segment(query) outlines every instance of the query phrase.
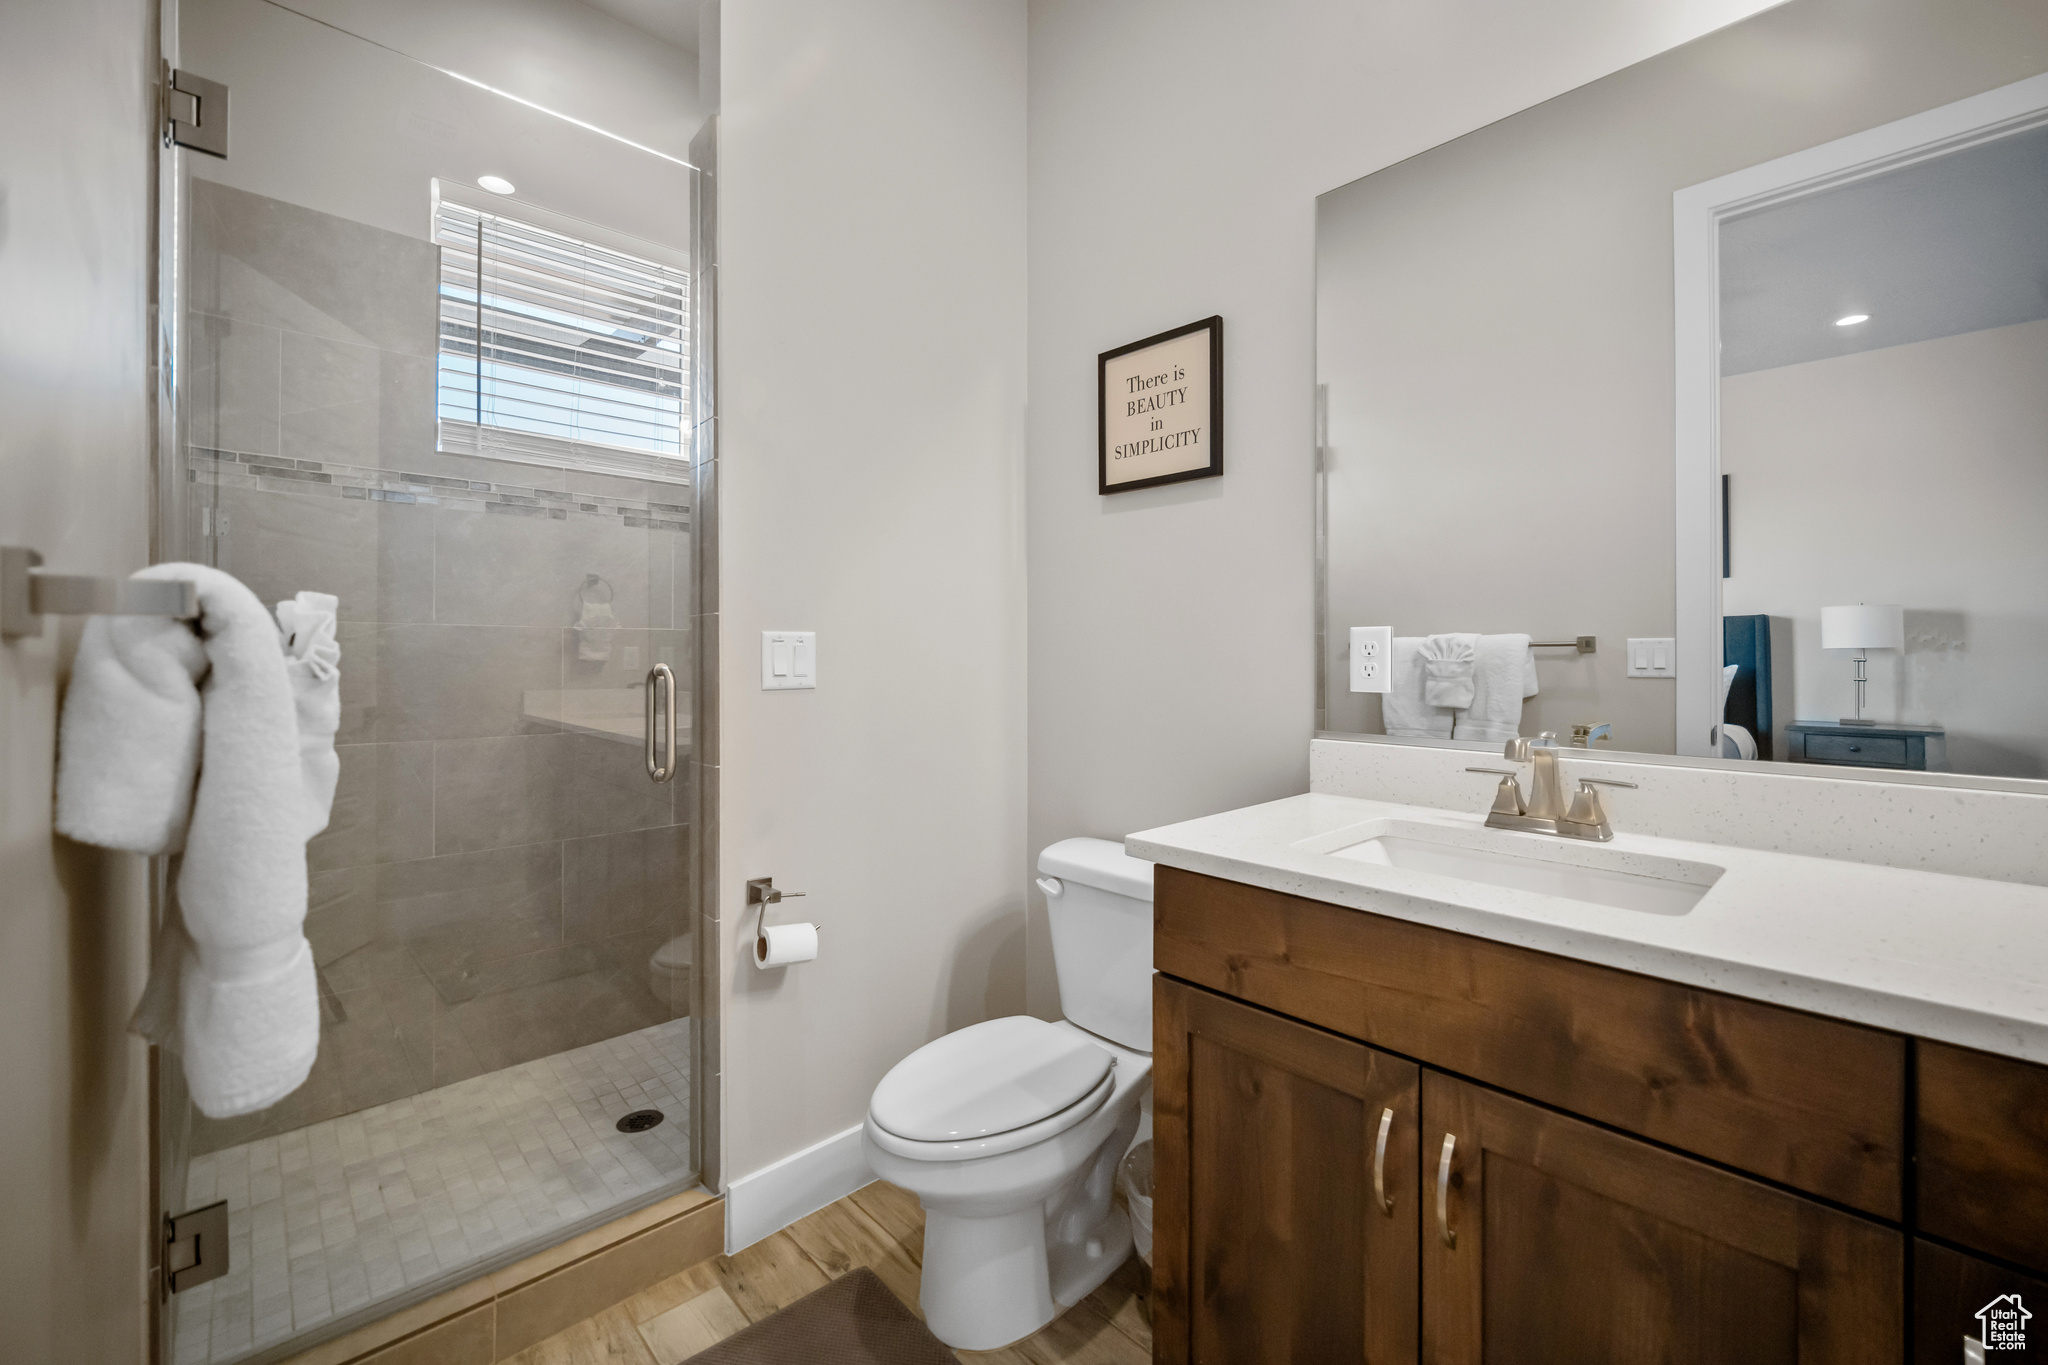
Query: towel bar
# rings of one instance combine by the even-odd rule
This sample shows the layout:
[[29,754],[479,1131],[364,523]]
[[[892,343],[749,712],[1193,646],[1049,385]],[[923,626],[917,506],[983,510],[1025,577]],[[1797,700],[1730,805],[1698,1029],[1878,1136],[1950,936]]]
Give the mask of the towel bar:
[[1597,644],[1597,636],[1583,635],[1573,639],[1548,641],[1538,640],[1531,640],[1531,648],[1574,648],[1581,654],[1588,654],[1596,652]]
[[45,573],[38,568],[43,559],[37,551],[23,547],[0,547],[0,640],[40,634],[43,615],[160,615],[182,620],[196,619],[200,614],[196,586],[185,581],[116,579]]

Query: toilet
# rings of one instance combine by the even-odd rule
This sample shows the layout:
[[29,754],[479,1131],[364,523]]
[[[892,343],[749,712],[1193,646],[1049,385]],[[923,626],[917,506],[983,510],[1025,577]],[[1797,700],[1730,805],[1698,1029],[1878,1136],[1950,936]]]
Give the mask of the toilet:
[[690,1003],[691,978],[694,958],[694,935],[687,933],[670,937],[649,959],[649,988],[656,1000],[674,1015],[688,1014]]
[[920,1301],[930,1331],[956,1349],[993,1349],[1030,1335],[1097,1287],[1132,1251],[1129,1220],[1110,1200],[1116,1169],[1136,1134],[1151,1080],[1152,864],[1126,855],[1120,843],[1078,837],[1053,844],[1040,854],[1038,883],[1047,896],[1063,1022],[1014,1015],[973,1025],[926,1044],[893,1067],[876,1088],[864,1126],[865,1154],[876,1175],[916,1195],[926,1212]]

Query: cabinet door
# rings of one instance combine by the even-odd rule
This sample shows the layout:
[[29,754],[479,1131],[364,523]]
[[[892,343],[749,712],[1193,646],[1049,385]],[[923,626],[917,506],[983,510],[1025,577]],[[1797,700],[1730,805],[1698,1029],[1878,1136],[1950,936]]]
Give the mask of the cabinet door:
[[1923,1040],[1918,1043],[1917,1204],[1919,1228],[1931,1234],[2048,1273],[2048,1067]]
[[1423,1235],[1423,1359],[1433,1365],[1550,1364],[1773,1365],[1880,1365],[1903,1357],[1903,1236],[1895,1231],[1654,1146],[1428,1070],[1423,1076],[1423,1176],[1428,1204]]
[[1419,1067],[1313,1027],[1155,976],[1155,1235],[1153,1283],[1155,1358],[1163,1362],[1360,1362],[1413,1365],[1418,1351]]
[[[1914,1315],[1913,1365],[1983,1365],[1987,1361],[2016,1365],[2048,1361],[2048,1283],[1924,1239],[1915,1242],[1913,1277]],[[1996,1338],[1987,1355],[1986,1337]]]

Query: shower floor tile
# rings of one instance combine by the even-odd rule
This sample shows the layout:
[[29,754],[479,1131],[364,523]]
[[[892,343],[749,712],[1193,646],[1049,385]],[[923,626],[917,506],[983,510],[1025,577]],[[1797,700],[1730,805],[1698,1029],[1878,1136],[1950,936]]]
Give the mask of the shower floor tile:
[[[648,1194],[675,1186],[690,1175],[689,1102],[690,1020],[679,1019],[191,1159],[184,1208],[229,1200],[230,1273],[179,1295],[174,1365],[220,1365],[251,1355],[405,1289],[461,1271],[495,1254]],[[621,1134],[614,1125],[624,1114],[638,1108],[660,1108],[669,1120],[644,1134]]]

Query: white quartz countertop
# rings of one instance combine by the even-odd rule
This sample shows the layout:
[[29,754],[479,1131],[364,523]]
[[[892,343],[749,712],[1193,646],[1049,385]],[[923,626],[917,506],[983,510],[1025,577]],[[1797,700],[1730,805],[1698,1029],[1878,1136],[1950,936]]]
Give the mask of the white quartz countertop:
[[1724,869],[1702,899],[1684,914],[1649,913],[1332,856],[1357,826],[1363,840],[1375,822],[1393,818],[1508,842],[1537,857],[1571,843],[1551,836],[1483,830],[1483,815],[1314,792],[1134,834],[1125,839],[1129,854],[1174,867],[1677,982],[2040,1063],[2048,1063],[2048,888],[1619,832],[1611,843],[1580,846]]

